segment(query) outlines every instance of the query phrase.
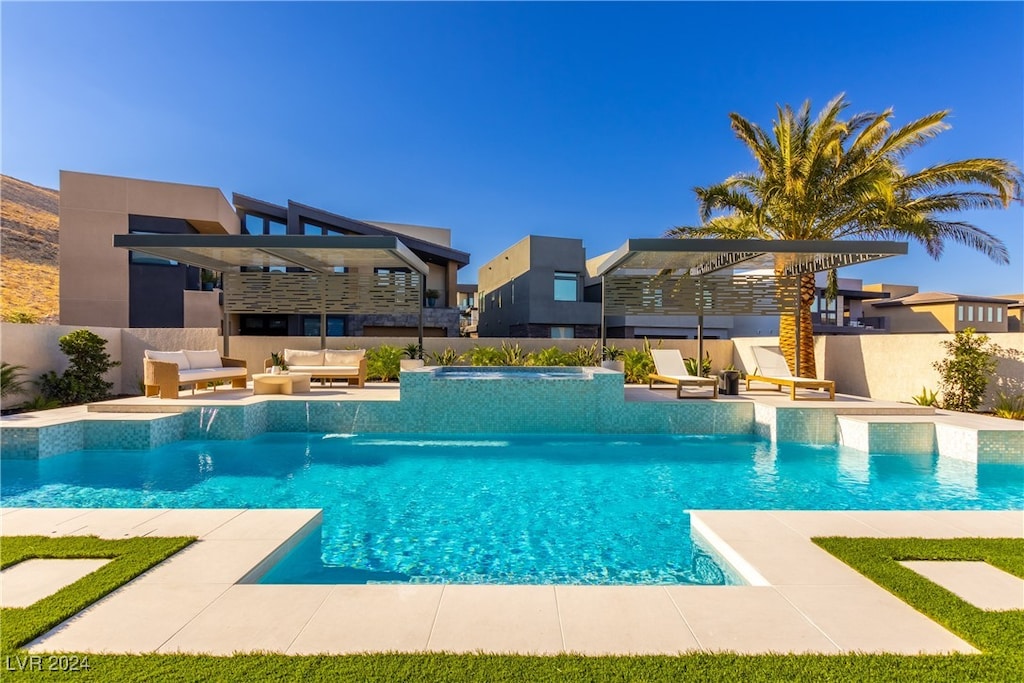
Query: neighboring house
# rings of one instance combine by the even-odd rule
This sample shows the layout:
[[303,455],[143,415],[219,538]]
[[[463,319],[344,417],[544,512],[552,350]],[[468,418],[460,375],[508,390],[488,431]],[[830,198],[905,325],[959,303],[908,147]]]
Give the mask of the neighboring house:
[[477,298],[478,286],[475,284],[458,284],[456,288],[457,296],[457,300],[456,305],[460,312],[460,334],[463,336],[475,336],[477,333],[477,328],[479,321],[479,309],[477,303]]
[[1007,305],[1007,319],[1008,323],[1007,332],[1024,332],[1024,292],[1019,294],[1000,295],[998,298],[1011,299],[1014,303]]
[[893,333],[951,333],[974,327],[978,332],[1009,332],[1009,306],[1020,303],[1011,298],[989,297],[938,292],[916,292],[893,298],[864,301],[866,315],[888,318],[888,330]]
[[[531,235],[505,250],[479,269],[479,314],[478,337],[598,338],[601,333],[601,282],[590,275],[608,254],[587,259],[583,242],[579,239]],[[697,338],[697,316],[654,315],[608,315],[606,321],[608,338],[657,338],[674,339]],[[732,316],[709,316],[704,319],[704,339],[729,338],[732,325]]]
[[[469,263],[469,254],[450,247],[450,231],[442,228],[355,220],[289,201],[286,207],[235,194],[231,205],[216,188],[65,171],[60,173],[60,320],[61,324],[118,327],[218,327],[222,322],[218,291],[202,291],[203,280],[213,281],[213,274],[170,261],[112,247],[113,234],[144,234],[395,235],[430,268],[425,287],[441,292],[439,307],[425,311],[424,333],[428,336],[458,336],[460,319],[456,287],[458,270]],[[416,336],[417,316],[405,314],[350,314],[327,317],[328,336]],[[235,315],[230,322],[232,334],[320,336],[320,315]]]
[[600,303],[584,300],[585,255],[582,240],[576,239],[538,236],[530,235],[510,247],[482,266],[479,271],[479,314],[478,337],[593,338],[600,335]]

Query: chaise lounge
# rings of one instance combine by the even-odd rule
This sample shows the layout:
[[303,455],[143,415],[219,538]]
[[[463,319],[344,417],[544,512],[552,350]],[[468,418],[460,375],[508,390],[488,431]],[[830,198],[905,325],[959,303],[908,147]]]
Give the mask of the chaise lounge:
[[[709,386],[713,388],[712,398],[718,398],[718,379],[702,377],[691,375],[687,370],[680,351],[667,349],[652,349],[651,354],[655,364],[656,372],[649,375],[649,388],[653,390],[655,381],[676,385],[677,398],[683,398],[682,390],[683,386],[691,386],[702,387]],[[706,396],[693,396],[697,398]]]
[[[283,352],[283,361],[289,371],[310,374],[313,379],[328,380],[333,384],[333,379],[347,379],[349,386],[363,387],[366,381],[367,371],[366,349],[338,350],[323,349],[319,350],[298,350],[285,348]],[[272,359],[266,359],[264,363],[265,368],[272,367]]]
[[793,376],[781,351],[778,347],[756,347],[751,347],[756,363],[755,372],[746,376],[746,389],[750,390],[751,381],[756,381],[774,384],[779,392],[784,385],[790,388],[791,400],[797,400],[796,388],[815,389],[827,389],[829,393],[829,400],[834,400],[835,394],[835,381],[809,378],[799,378]]
[[245,360],[223,357],[217,350],[199,351],[184,350],[175,352],[148,350],[144,352],[143,363],[144,367],[143,380],[146,397],[157,396],[164,399],[178,399],[180,386],[191,386],[193,395],[197,385],[216,382],[213,387],[222,380],[231,380],[233,388],[246,388],[248,373]]

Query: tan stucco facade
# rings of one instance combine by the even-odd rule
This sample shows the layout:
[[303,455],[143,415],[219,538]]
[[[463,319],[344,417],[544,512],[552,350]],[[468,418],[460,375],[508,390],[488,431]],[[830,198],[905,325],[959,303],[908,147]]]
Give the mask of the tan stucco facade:
[[[965,301],[948,301],[922,304],[907,304],[896,306],[872,306],[869,302],[865,302],[865,316],[882,316],[888,318],[889,332],[893,334],[914,333],[950,333],[970,328],[983,333],[1008,332],[1007,309],[1006,304]],[[964,308],[963,320],[958,319],[960,307]],[[990,308],[993,321],[988,322]]]
[[240,224],[234,210],[219,189],[215,188],[66,171],[60,171],[60,323],[66,325],[89,325],[127,328],[129,323],[128,251],[112,247],[113,234],[127,234],[130,214],[184,219],[201,233],[240,234]]

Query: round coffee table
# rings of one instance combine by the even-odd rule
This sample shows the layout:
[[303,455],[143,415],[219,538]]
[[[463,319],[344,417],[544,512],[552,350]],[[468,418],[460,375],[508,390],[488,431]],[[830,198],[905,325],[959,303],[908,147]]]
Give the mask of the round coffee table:
[[311,392],[310,383],[311,375],[307,373],[282,373],[278,374],[262,373],[253,374],[253,389],[254,395],[267,394],[279,394],[290,395],[294,393]]

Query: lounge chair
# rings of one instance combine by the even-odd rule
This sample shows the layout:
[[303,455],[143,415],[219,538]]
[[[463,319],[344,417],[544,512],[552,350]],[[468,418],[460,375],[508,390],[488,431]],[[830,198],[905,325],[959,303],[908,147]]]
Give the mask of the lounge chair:
[[668,349],[650,351],[656,367],[656,372],[649,375],[649,388],[653,390],[655,381],[676,385],[677,398],[683,398],[681,389],[685,386],[695,386],[699,387],[708,386],[713,387],[713,398],[718,398],[718,379],[702,377],[691,375],[687,370],[680,351]]
[[797,400],[796,392],[797,388],[814,389],[827,389],[829,393],[829,400],[834,400],[835,394],[835,381],[793,377],[788,365],[779,347],[756,347],[751,347],[756,363],[755,372],[747,375],[746,380],[746,389],[750,390],[751,381],[759,381],[776,385],[777,390],[781,391],[783,386],[790,387],[791,400]]

